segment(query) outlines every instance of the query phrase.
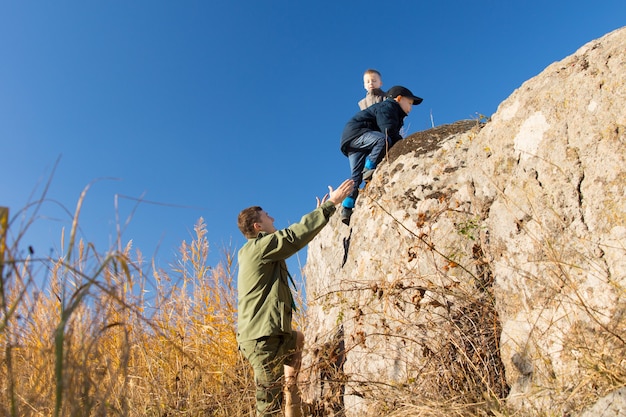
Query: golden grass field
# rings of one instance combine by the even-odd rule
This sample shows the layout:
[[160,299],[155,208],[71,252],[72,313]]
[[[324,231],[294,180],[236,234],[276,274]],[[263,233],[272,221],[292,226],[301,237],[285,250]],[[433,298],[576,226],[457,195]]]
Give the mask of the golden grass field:
[[[64,244],[67,252],[59,259],[48,259],[42,272],[42,261],[28,258],[18,259],[3,238],[0,290],[1,313],[0,336],[2,365],[0,369],[0,416],[245,416],[253,409],[254,393],[251,372],[239,355],[235,341],[236,318],[236,292],[234,285],[232,254],[224,253],[223,261],[216,266],[206,264],[209,247],[205,225],[201,219],[195,226],[195,239],[190,243],[182,242],[176,262],[169,271],[152,269],[151,277],[144,274],[145,261],[139,251],[133,252],[130,245],[101,255],[91,244],[74,240],[76,224]],[[6,236],[6,214],[2,237]]]

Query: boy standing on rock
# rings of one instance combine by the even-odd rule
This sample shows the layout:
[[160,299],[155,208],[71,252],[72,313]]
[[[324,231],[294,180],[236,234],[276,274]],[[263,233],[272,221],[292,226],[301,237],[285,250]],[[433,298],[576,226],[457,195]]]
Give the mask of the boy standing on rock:
[[364,87],[366,91],[366,96],[361,100],[358,103],[360,110],[364,110],[374,104],[381,102],[385,99],[385,92],[381,89],[382,85],[382,77],[380,72],[374,69],[368,69],[364,72],[363,79]]
[[392,146],[403,138],[400,133],[404,119],[410,112],[413,106],[421,103],[423,99],[416,96],[408,89],[402,86],[394,86],[387,92],[386,99],[363,110],[354,115],[347,123],[342,134],[340,145],[341,152],[348,157],[351,171],[351,177],[355,185],[353,192],[342,202],[341,221],[348,226],[362,180],[369,181],[377,165]]

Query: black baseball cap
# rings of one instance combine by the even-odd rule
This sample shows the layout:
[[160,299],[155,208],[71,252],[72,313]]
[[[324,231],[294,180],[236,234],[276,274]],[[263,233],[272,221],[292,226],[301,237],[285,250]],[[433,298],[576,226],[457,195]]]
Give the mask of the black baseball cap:
[[398,95],[412,99],[413,99],[413,105],[418,105],[424,100],[421,98],[416,96],[408,89],[402,86],[393,86],[388,90],[387,94],[387,98],[395,99]]

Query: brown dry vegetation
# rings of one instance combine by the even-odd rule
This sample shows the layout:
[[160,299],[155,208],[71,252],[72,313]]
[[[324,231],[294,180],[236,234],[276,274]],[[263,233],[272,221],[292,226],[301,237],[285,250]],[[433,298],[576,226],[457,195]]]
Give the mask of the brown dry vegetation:
[[139,251],[132,259],[130,246],[103,255],[82,241],[74,242],[74,226],[63,258],[44,260],[49,271],[44,282],[33,272],[42,261],[15,258],[11,250],[3,250],[0,293],[1,323],[0,416],[246,416],[253,410],[254,392],[250,370],[238,354],[235,337],[236,319],[236,293],[233,276],[234,266],[232,253],[224,253],[223,261],[214,267],[207,264],[209,246],[204,223],[201,218],[195,226],[195,237],[191,243],[182,243],[177,261],[170,271],[154,270],[150,279],[142,271],[143,260]]

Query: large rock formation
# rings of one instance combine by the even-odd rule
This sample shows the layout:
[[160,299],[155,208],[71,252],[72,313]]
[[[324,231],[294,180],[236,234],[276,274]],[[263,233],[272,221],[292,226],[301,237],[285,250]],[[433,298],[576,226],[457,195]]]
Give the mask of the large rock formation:
[[309,246],[306,268],[308,309],[307,347],[305,369],[307,397],[317,399],[328,415],[344,413],[348,416],[383,415],[389,410],[420,405],[421,416],[445,406],[462,415],[508,408],[530,415],[578,415],[626,381],[626,27],[585,45],[572,56],[551,65],[504,100],[490,120],[463,121],[414,134],[392,148],[367,189],[361,193],[349,228],[336,219]]

